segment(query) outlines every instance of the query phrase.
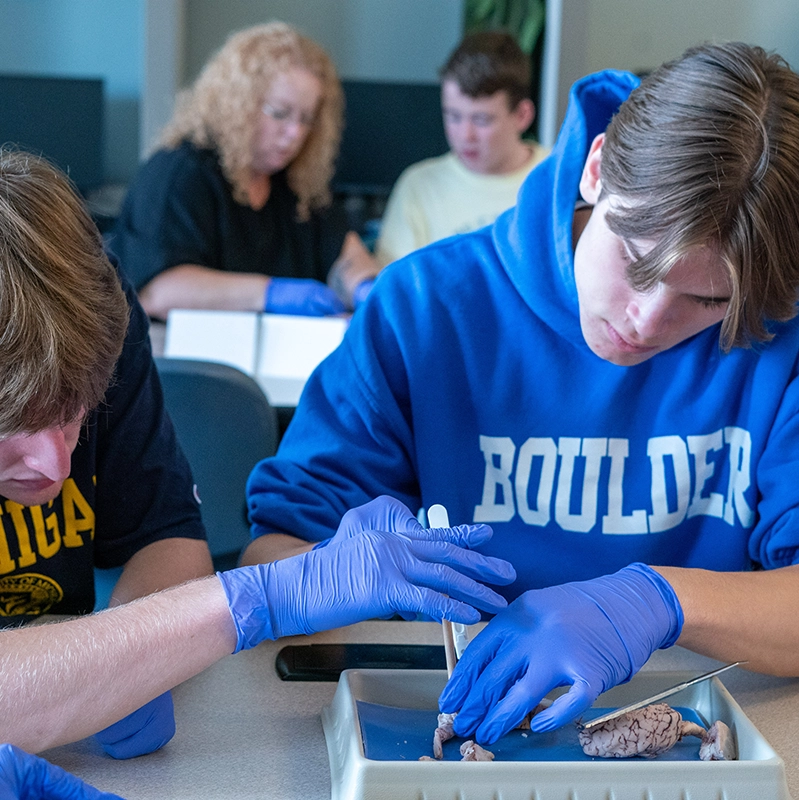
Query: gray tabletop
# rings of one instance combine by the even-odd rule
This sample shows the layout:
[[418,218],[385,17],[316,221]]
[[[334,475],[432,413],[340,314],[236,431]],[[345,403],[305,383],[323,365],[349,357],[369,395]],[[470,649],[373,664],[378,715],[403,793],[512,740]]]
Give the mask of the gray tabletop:
[[[255,798],[318,800],[331,797],[326,745],[320,719],[320,710],[331,702],[337,684],[330,682],[282,682],[274,668],[276,653],[288,643],[357,642],[440,644],[441,626],[431,623],[369,622],[322,634],[265,643],[251,651],[230,656],[174,690],[177,731],[175,738],[160,752],[128,761],[115,761],[107,757],[91,739],[48,751],[42,755],[100,788],[133,800]],[[733,669],[721,678],[747,715],[785,762],[788,786],[793,797],[799,798],[799,738],[796,734],[796,722],[799,717],[799,679],[780,679]],[[719,663],[676,647],[656,653],[643,669],[707,671]]]

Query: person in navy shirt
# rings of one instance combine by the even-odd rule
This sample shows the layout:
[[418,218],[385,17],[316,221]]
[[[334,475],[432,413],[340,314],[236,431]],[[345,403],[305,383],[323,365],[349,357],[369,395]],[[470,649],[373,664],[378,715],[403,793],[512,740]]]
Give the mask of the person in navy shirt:
[[[479,580],[503,584],[515,576],[508,563],[464,549],[492,535],[486,525],[439,531],[434,539],[399,502],[385,497],[342,521],[342,536],[351,531],[351,541],[298,558],[214,575],[191,473],[165,408],[148,341],[147,320],[132,291],[104,251],[100,234],[64,174],[40,157],[14,150],[0,151],[0,571],[0,740],[23,750],[0,749],[0,797],[27,776],[44,781],[51,772],[24,755],[95,734],[105,752],[118,759],[139,756],[164,746],[176,732],[170,688],[227,654],[254,646],[264,639],[325,629],[379,616],[418,613],[467,621],[480,618],[476,609],[499,610],[506,601]],[[94,614],[94,567],[123,567],[108,610]],[[74,617],[54,624],[31,625],[48,615]],[[354,573],[372,577],[362,584],[350,585]]]

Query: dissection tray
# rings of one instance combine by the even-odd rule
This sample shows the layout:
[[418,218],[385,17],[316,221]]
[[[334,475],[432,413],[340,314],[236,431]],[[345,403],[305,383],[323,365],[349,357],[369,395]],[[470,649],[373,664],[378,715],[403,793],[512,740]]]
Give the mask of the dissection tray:
[[[655,759],[603,759],[587,757],[578,745],[576,729],[570,725],[548,734],[514,731],[490,748],[496,755],[493,762],[460,762],[459,738],[446,743],[444,761],[420,762],[418,757],[432,754],[432,735],[436,725],[438,697],[446,682],[446,672],[434,670],[380,670],[344,670],[331,705],[321,712],[329,756],[333,800],[643,800],[790,800],[783,763],[717,678],[697,684],[669,698],[670,703],[706,726],[719,718],[731,727],[739,746],[738,762],[703,762],[698,759],[699,739],[687,738],[668,753]],[[647,672],[636,675],[631,682],[603,694],[595,705],[595,715],[652,694],[693,675],[682,672]]]

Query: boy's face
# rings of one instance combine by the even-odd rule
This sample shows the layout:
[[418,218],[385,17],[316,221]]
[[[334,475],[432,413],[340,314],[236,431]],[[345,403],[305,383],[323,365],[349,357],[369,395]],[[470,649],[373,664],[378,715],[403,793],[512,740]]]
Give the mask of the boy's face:
[[455,80],[444,80],[442,84],[442,109],[445,132],[449,146],[466,168],[480,174],[504,174],[520,168],[520,137],[531,123],[534,115],[533,103],[528,100],[520,102],[516,108],[511,108],[507,93],[503,90],[490,95],[474,98],[462,93]]
[[77,421],[61,427],[57,426],[32,434],[23,433],[0,439],[0,495],[26,506],[38,505],[54,499],[60,493],[64,480],[69,476],[71,465],[71,456],[78,442],[82,421]]
[[730,295],[729,277],[722,261],[711,248],[699,247],[692,250],[671,269],[662,282],[649,292],[640,292],[632,287],[627,276],[628,264],[649,252],[656,243],[644,240],[626,241],[612,232],[605,221],[605,213],[619,201],[613,195],[600,198],[601,184],[599,177],[602,137],[597,137],[587,160],[581,184],[581,192],[586,201],[595,205],[579,237],[575,251],[574,267],[582,332],[587,344],[596,355],[619,366],[632,366],[643,362],[724,319]]

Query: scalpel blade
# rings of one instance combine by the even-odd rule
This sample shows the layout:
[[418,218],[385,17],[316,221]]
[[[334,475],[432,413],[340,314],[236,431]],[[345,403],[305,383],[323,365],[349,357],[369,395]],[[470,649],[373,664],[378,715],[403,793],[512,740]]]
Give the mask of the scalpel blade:
[[655,703],[691,686],[711,678],[739,665],[747,663],[746,661],[737,661],[718,668],[673,686],[652,696],[625,706],[581,725],[581,729],[589,729],[618,717],[626,713],[637,710],[651,704]]

